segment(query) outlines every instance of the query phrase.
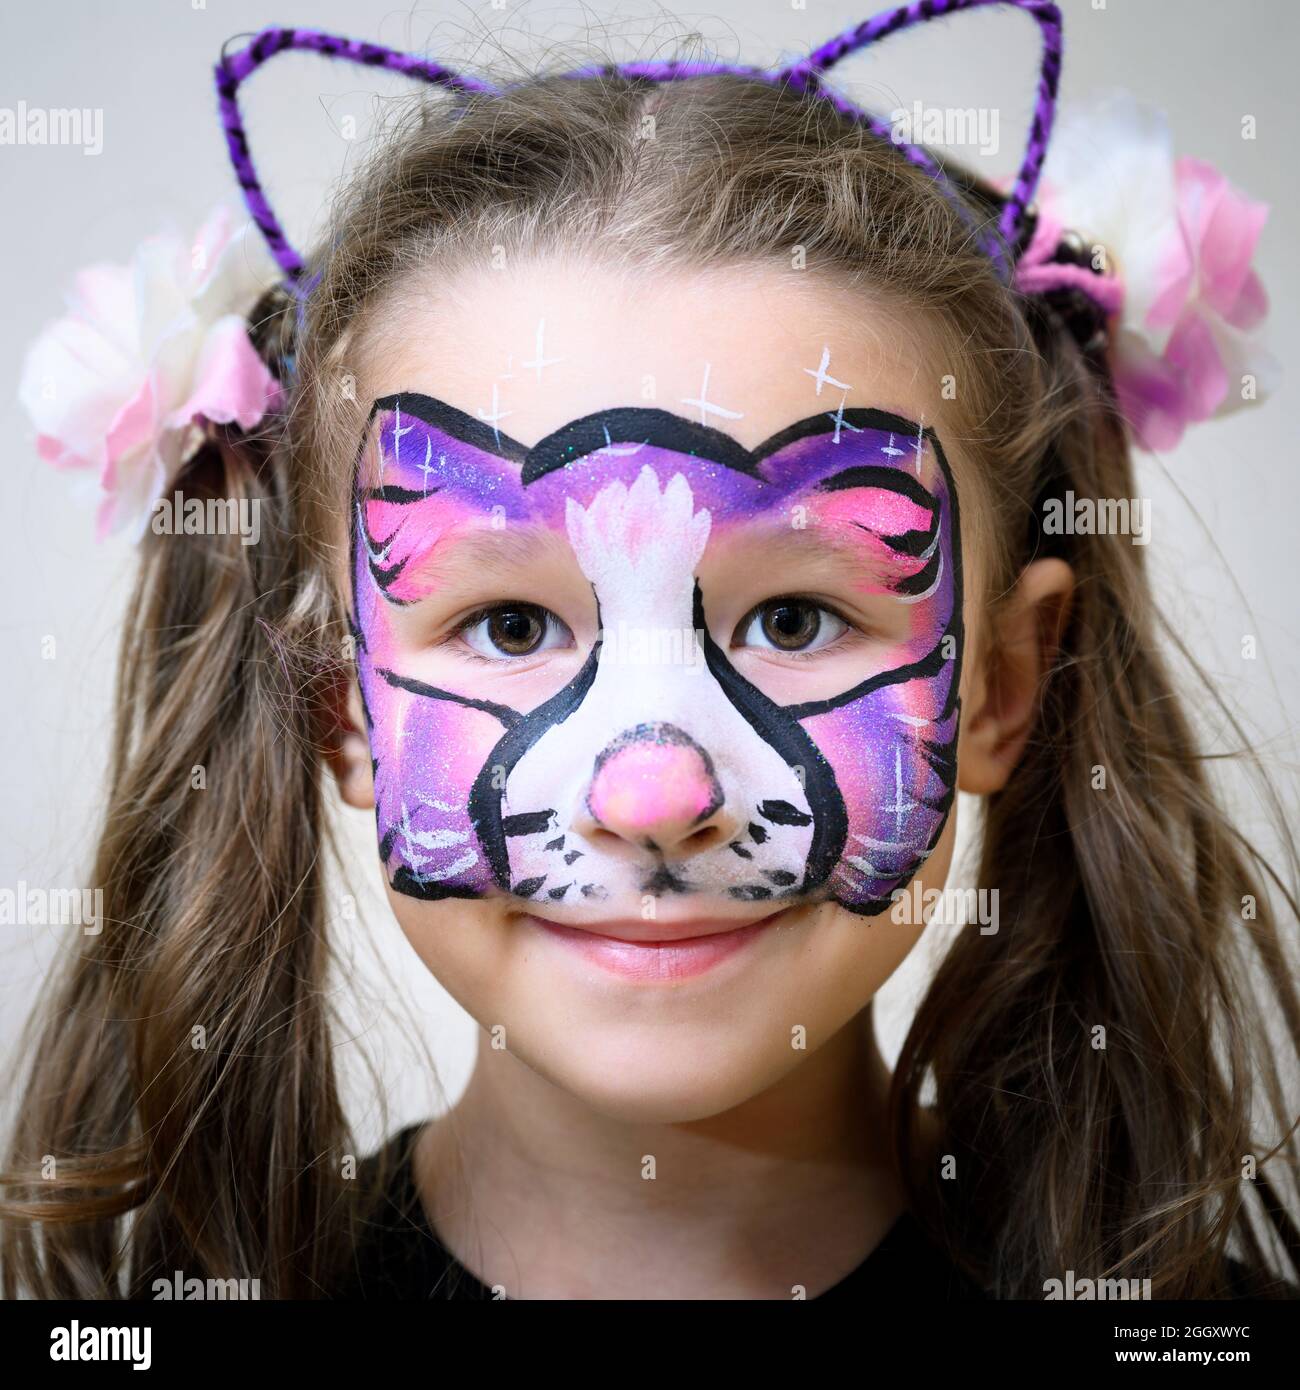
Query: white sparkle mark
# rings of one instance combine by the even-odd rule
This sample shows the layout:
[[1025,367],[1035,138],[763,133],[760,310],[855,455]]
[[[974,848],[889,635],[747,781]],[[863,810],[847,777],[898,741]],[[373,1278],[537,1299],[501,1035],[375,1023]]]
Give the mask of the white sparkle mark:
[[905,451],[894,446],[895,435],[891,432],[889,438],[889,443],[885,446],[881,446],[880,452],[888,456],[895,457],[901,457]]
[[411,830],[408,807],[403,802],[400,829],[406,850],[406,856],[420,881],[439,881],[447,879],[474,866],[478,861],[478,856],[473,850],[468,851],[450,865],[438,871],[423,872],[423,866],[429,862],[429,856],[420,854],[417,849],[440,849],[462,844],[468,839],[468,832],[445,829],[418,832]]
[[913,849],[911,842],[883,841],[853,833],[853,838],[869,849],[892,851],[900,849]]
[[396,404],[395,409],[395,420],[393,434],[394,462],[400,463],[400,439],[406,433],[411,432],[414,426],[401,427],[401,421],[400,404]]
[[514,412],[508,411],[499,411],[499,393],[498,384],[494,380],[492,388],[492,408],[490,413],[485,413],[480,407],[475,410],[480,419],[491,424],[493,429],[495,442],[499,445],[500,441],[499,421]]
[[932,722],[925,718],[904,713],[889,711],[887,716],[912,727],[917,728],[926,727]]
[[[429,476],[433,469],[431,462],[432,440],[431,436],[426,438],[426,454],[424,462],[421,466],[421,471],[423,475],[423,490],[427,495],[429,483]],[[445,463],[445,454],[440,453],[440,464]]]
[[602,426],[606,444],[591,452],[598,454],[603,454],[616,457],[634,454],[647,444],[648,440],[632,445],[619,446],[613,445],[609,431],[608,426]]
[[478,862],[478,856],[473,850],[469,850],[459,858],[442,870],[427,872],[417,872],[417,877],[421,882],[444,881],[475,866]]
[[707,416],[710,412],[730,419],[740,419],[744,413],[727,409],[708,401],[707,394],[711,364],[705,363],[703,379],[699,398],[681,398],[681,403],[689,405],[698,405],[701,410],[701,424],[708,424]]
[[816,383],[816,393],[819,397],[824,384],[828,382],[832,385],[840,388],[846,392],[852,388],[848,385],[828,375],[826,370],[829,364],[830,356],[829,346],[823,346],[819,367],[815,370],[807,368],[801,369],[807,374],[812,375]]
[[847,428],[853,432],[862,432],[862,428],[853,425],[844,419],[844,409],[847,392],[842,398],[836,412],[828,412],[828,415],[836,425],[832,442],[836,444],[840,443],[840,436],[843,428]]
[[909,801],[906,796],[903,784],[903,776],[901,764],[901,749],[895,749],[895,776],[896,788],[894,805],[886,805],[883,809],[894,813],[896,821],[896,834],[901,838],[904,818],[908,812],[917,807],[919,803]]
[[526,361],[521,364],[524,369],[535,370],[540,383],[542,369],[546,366],[552,365],[564,360],[562,357],[546,358],[544,354],[543,342],[544,338],[544,320],[539,320],[535,336],[535,358],[531,361]]
[[916,454],[916,471],[918,478],[921,473],[923,451],[924,449],[924,427],[923,416],[921,421],[918,425],[918,432],[916,440],[913,446]]

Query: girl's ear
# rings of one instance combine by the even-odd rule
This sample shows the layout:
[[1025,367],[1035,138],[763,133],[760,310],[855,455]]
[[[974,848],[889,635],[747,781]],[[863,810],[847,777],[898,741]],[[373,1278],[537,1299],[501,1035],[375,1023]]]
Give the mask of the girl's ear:
[[998,610],[972,670],[971,689],[963,698],[963,712],[958,747],[958,790],[974,794],[989,794],[1002,789],[1020,758],[1036,718],[1043,681],[1055,658],[1068,620],[1074,586],[1073,568],[1059,558],[1031,561]]
[[336,732],[326,753],[326,760],[336,780],[344,803],[356,809],[371,810],[375,804],[372,758],[368,740],[364,732],[364,717],[359,688],[353,678],[339,689],[336,719]]

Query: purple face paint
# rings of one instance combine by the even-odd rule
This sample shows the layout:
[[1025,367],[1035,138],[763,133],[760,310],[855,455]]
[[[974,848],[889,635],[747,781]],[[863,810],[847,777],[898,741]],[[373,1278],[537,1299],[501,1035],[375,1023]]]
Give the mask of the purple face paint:
[[[879,410],[853,409],[808,417],[749,451],[726,434],[657,409],[619,408],[575,419],[529,449],[447,404],[405,392],[375,402],[352,507],[353,620],[375,772],[380,853],[394,889],[424,899],[509,893],[559,912],[637,915],[644,896],[691,895],[704,916],[712,904],[828,898],[859,914],[876,914],[910,881],[939,838],[954,796],[962,636],[959,516],[955,484],[935,432]],[[529,529],[567,548],[594,592],[603,636],[563,687],[525,708],[500,702],[500,680],[463,665],[452,689],[428,684],[413,674],[397,630],[401,610],[431,594],[430,568],[468,533]],[[863,556],[861,591],[903,612],[872,671],[815,700],[782,705],[759,689],[709,633],[710,593],[697,579],[707,547],[750,546],[760,571],[762,529],[795,529]],[[694,660],[629,663],[610,635],[651,629],[692,634]],[[665,853],[652,832],[679,812],[691,824],[727,824],[728,834],[687,856]],[[592,828],[617,822],[625,834],[615,854]],[[787,593],[779,571],[771,574],[771,597]],[[627,826],[647,826],[645,839],[627,843]]]

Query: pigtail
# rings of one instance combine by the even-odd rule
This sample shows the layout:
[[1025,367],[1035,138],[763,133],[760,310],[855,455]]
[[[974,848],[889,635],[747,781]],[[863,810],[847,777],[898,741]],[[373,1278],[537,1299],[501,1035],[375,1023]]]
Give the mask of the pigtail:
[[347,1149],[325,1004],[329,955],[321,873],[327,845],[322,780],[340,645],[333,600],[308,555],[281,440],[221,435],[205,444],[174,484],[187,499],[219,499],[257,521],[256,544],[239,534],[147,534],[122,639],[107,814],[92,873],[105,898],[103,933],[78,942],[40,1029],[5,1177],[4,1286],[9,1297],[22,1287],[40,1297],[148,1296],[155,1277],[258,1278],[262,1297],[308,1296],[337,1257],[338,1157]]
[[[1178,636],[1161,623],[1144,570],[1145,549],[1115,535],[1044,535],[1040,520],[1049,499],[1136,497],[1125,437],[1091,334],[1037,300],[1023,304],[1054,422],[1042,448],[1037,493],[1012,572],[1043,553],[1060,553],[1074,568],[1077,588],[1058,658],[1043,684],[1037,729],[1004,790],[987,799],[978,883],[1000,893],[1000,930],[993,935],[962,931],[938,971],[901,1052],[892,1101],[900,1162],[917,1209],[969,1273],[1001,1297],[1043,1298],[1052,1278],[1149,1279],[1156,1298],[1218,1297],[1233,1288],[1267,1296],[1280,1252],[1299,1269],[1300,1241],[1280,1197],[1294,1201],[1295,1131],[1260,1134],[1258,1120],[1287,1114],[1266,1018],[1275,1018],[1293,1056],[1300,1026],[1295,986],[1267,900],[1276,888],[1293,914],[1296,898],[1221,809],[1162,647],[1168,641],[1188,662],[1238,736],[1245,736]],[[933,1077],[940,1143],[927,1148],[916,1125],[927,1077]],[[1237,1260],[1226,1263],[1231,1234]]]

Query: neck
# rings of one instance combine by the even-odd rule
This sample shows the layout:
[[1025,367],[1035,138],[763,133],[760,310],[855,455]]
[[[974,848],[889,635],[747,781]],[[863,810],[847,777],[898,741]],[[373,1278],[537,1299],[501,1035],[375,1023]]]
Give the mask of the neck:
[[431,1220],[447,1248],[487,1285],[501,1284],[510,1298],[791,1298],[798,1286],[813,1298],[857,1268],[902,1212],[903,1199],[886,1146],[885,1104],[890,1074],[876,1046],[869,1006],[771,1088],[720,1114],[684,1122],[655,1123],[612,1117],[553,1085],[511,1053],[482,1046],[468,1088],[456,1108],[426,1128],[416,1153],[416,1180]]

